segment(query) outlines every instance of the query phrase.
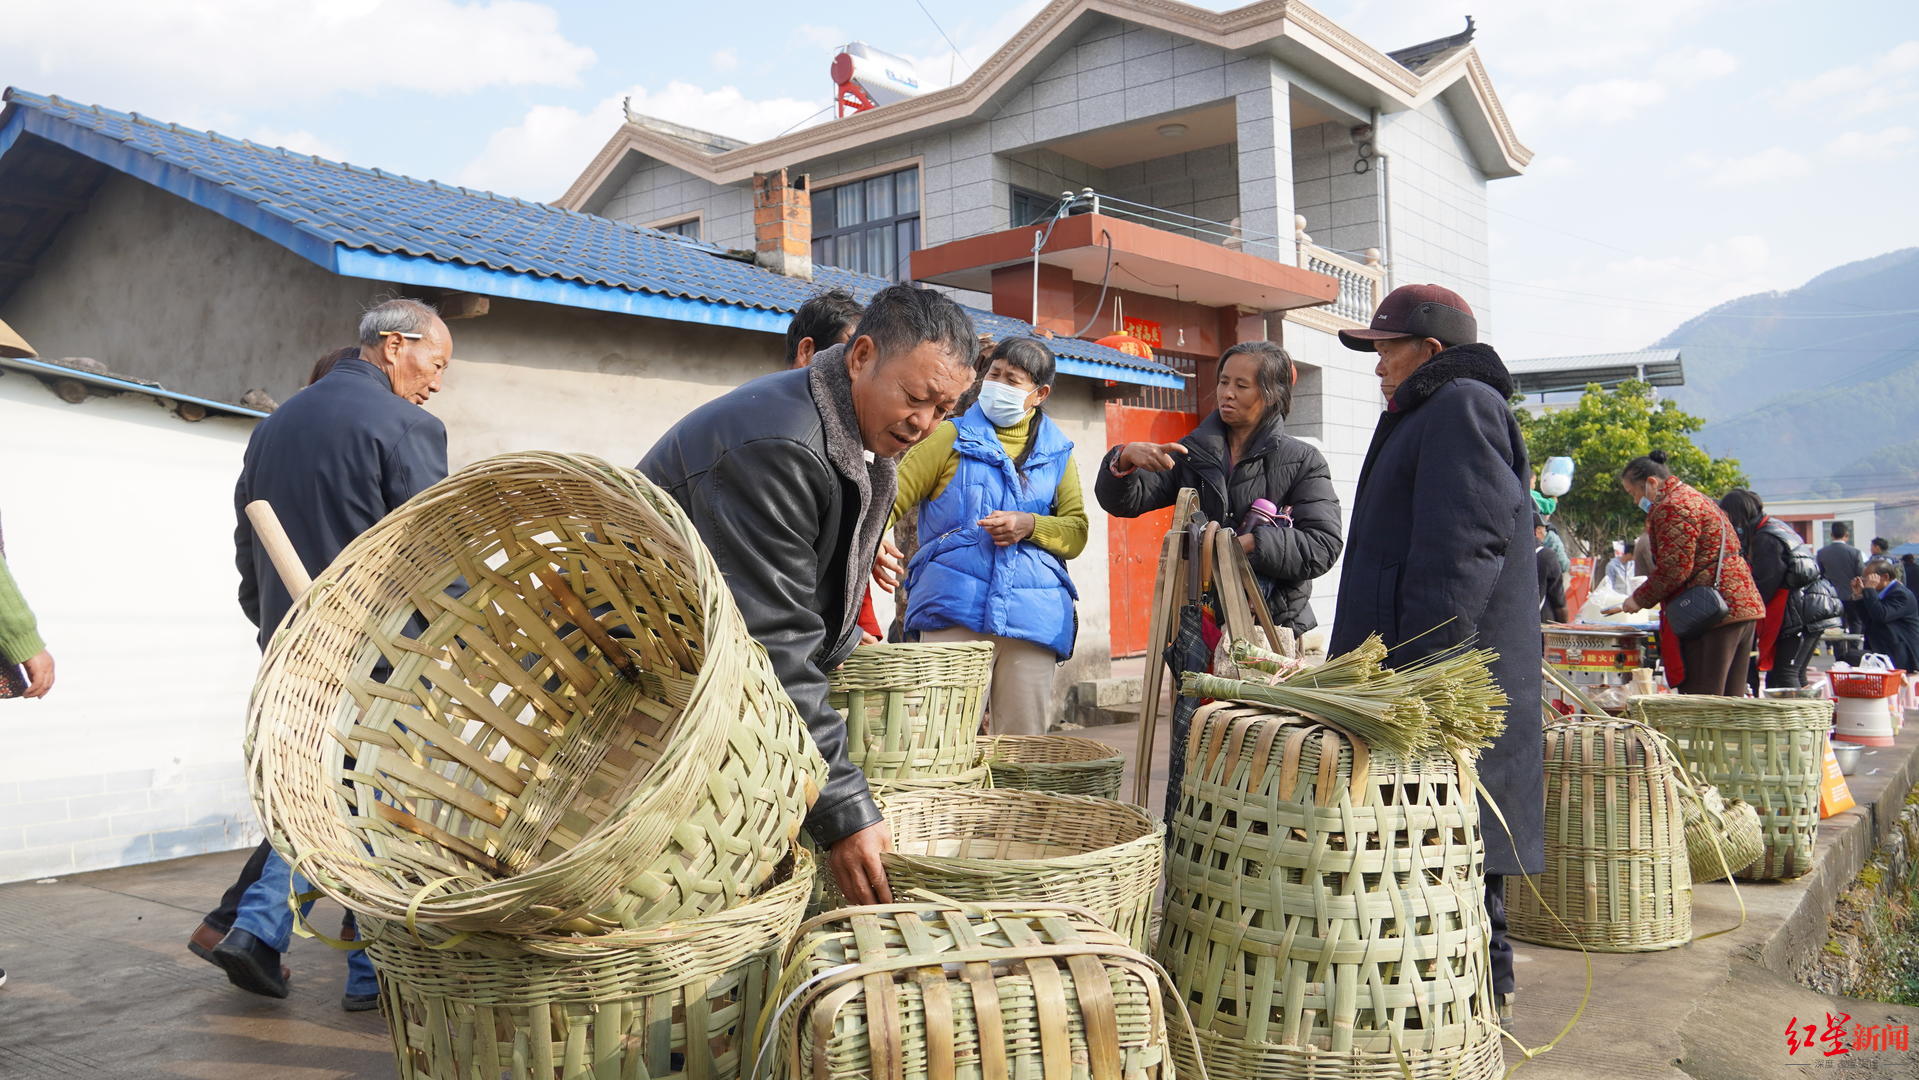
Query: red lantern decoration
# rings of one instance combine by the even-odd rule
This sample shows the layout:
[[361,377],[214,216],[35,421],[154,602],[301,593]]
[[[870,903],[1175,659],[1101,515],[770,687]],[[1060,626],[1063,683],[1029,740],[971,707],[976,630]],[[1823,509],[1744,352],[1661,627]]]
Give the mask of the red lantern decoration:
[[1152,349],[1144,340],[1122,331],[1111,334],[1099,339],[1095,343],[1141,359],[1152,360],[1154,356]]

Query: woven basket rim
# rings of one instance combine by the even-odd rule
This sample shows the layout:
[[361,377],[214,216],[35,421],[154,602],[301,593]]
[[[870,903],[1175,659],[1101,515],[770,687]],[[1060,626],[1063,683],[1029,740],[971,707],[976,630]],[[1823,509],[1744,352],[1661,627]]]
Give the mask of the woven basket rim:
[[[1139,833],[1100,847],[1074,853],[1031,858],[989,858],[911,854],[891,851],[882,858],[952,868],[992,870],[1002,873],[1023,868],[1059,868],[1083,865],[1090,867],[1106,866],[1123,853],[1130,855],[1135,848],[1160,847],[1167,826],[1136,805],[1099,797],[1014,788],[974,790],[927,790],[902,792],[885,800],[889,821],[897,805],[902,814],[924,803],[937,807],[939,803],[963,800],[965,805],[1002,803],[1008,805],[1008,812],[1037,809],[1050,804],[1061,810],[1075,806],[1086,812],[1102,814],[1114,827],[1133,826],[1141,828]],[[1042,837],[1028,837],[1037,843]]]

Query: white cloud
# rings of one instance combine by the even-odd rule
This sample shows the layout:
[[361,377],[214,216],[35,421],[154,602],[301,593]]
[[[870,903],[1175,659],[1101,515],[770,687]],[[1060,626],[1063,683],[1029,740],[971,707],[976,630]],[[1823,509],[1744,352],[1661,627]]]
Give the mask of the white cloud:
[[1862,115],[1919,99],[1919,40],[1904,42],[1865,62],[1830,69],[1811,78],[1789,83],[1779,91],[1779,99],[1789,106],[1833,108],[1850,115]]
[[1709,47],[1705,48],[1684,48],[1668,53],[1654,62],[1653,69],[1669,86],[1690,86],[1731,75],[1739,69],[1738,59],[1722,49]]
[[572,86],[595,60],[593,50],[564,38],[554,8],[525,0],[337,0],[195,0],[190,4],[129,0],[68,0],[62,3],[7,4],[5,35],[0,35],[0,63],[19,82],[54,76],[73,81],[47,90],[171,116],[211,100],[310,101],[347,93],[373,94],[392,89],[452,96],[491,86]]
[[1709,187],[1726,188],[1758,185],[1803,177],[1811,171],[1811,164],[1803,155],[1783,147],[1775,146],[1742,156],[1726,157],[1703,152],[1687,155],[1686,162],[1688,167],[1703,174],[1703,182]]
[[1913,150],[1915,134],[1912,128],[1895,125],[1876,132],[1856,131],[1845,132],[1827,144],[1826,151],[1836,157],[1864,160],[1888,160],[1909,154]]
[[457,181],[463,185],[543,200],[557,199],[623,122],[622,97],[630,97],[631,111],[746,141],[767,140],[811,119],[824,121],[821,102],[788,98],[752,99],[731,85],[712,90],[674,81],[659,91],[637,86],[622,95],[611,97],[585,112],[562,106],[541,105],[529,109],[519,122],[493,132],[480,155],[461,170]]
[[728,72],[737,69],[739,65],[739,59],[737,54],[733,49],[725,48],[713,51],[709,58],[711,66],[717,71]]
[[1668,92],[1664,84],[1654,80],[1616,78],[1580,84],[1560,94],[1520,91],[1506,97],[1505,102],[1516,126],[1522,133],[1530,129],[1567,128],[1614,125],[1629,119],[1643,110],[1667,100]]

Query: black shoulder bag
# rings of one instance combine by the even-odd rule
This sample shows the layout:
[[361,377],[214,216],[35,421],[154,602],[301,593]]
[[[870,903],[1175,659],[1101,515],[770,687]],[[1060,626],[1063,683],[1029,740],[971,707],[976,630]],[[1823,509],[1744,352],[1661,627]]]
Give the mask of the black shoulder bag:
[[1731,611],[1719,587],[1728,550],[1722,542],[1712,586],[1699,585],[1683,590],[1664,605],[1664,615],[1668,626],[1680,641],[1691,641],[1723,623]]

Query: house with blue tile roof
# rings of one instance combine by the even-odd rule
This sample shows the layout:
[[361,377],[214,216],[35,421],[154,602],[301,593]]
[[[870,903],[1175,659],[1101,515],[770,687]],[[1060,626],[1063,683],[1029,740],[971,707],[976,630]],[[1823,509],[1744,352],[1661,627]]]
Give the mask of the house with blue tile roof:
[[[1373,359],[1340,347],[1336,331],[1365,325],[1382,295],[1398,284],[1442,282],[1468,299],[1485,334],[1496,328],[1489,295],[1488,185],[1523,174],[1533,154],[1518,138],[1480,55],[1472,20],[1449,36],[1389,49],[1376,46],[1300,0],[1198,5],[1188,0],[1049,0],[962,80],[926,94],[892,93],[837,118],[750,143],[629,112],[558,201],[561,206],[734,245],[754,235],[754,177],[779,169],[810,177],[812,262],[957,289],[977,305],[1068,335],[1097,339],[1124,328],[1147,340],[1158,358],[1194,375],[1188,392],[1139,386],[1115,400],[1107,443],[1182,435],[1210,411],[1220,353],[1255,338],[1281,342],[1300,367],[1288,433],[1318,440],[1347,505],[1382,405]],[[1113,634],[1121,652],[1143,652],[1161,525],[1116,525],[1108,587],[1124,612]],[[851,42],[837,57],[821,50],[818,87],[823,94],[859,77],[865,47]],[[1313,605],[1321,625],[1330,625],[1336,574],[1315,583]]]
[[[298,390],[319,354],[353,341],[360,312],[378,299],[402,294],[435,302],[451,319],[455,360],[430,408],[447,423],[453,466],[515,448],[579,451],[634,463],[676,419],[724,391],[784,366],[784,331],[795,309],[817,290],[838,287],[864,299],[890,279],[816,264],[809,280],[763,267],[757,253],[589,214],[266,147],[144,116],[12,89],[0,113],[0,316],[36,347],[40,358],[0,360],[0,451],[10,477],[0,488],[12,559],[62,662],[62,690],[36,709],[0,712],[0,737],[16,770],[34,778],[31,808],[15,808],[23,789],[0,781],[0,881],[239,847],[257,838],[238,763],[239,721],[258,655],[233,597],[231,488],[251,422]],[[1082,340],[1057,340],[1062,377],[1048,410],[1076,442],[1103,451],[1106,398],[1135,387],[1180,388],[1185,379],[1167,365]],[[1064,682],[1107,671],[1103,574],[1083,584],[1081,651]],[[975,309],[977,328],[1001,338],[1033,331],[1022,319]],[[1084,566],[1104,564],[1107,522],[1096,514]],[[44,736],[67,731],[84,746]]]

